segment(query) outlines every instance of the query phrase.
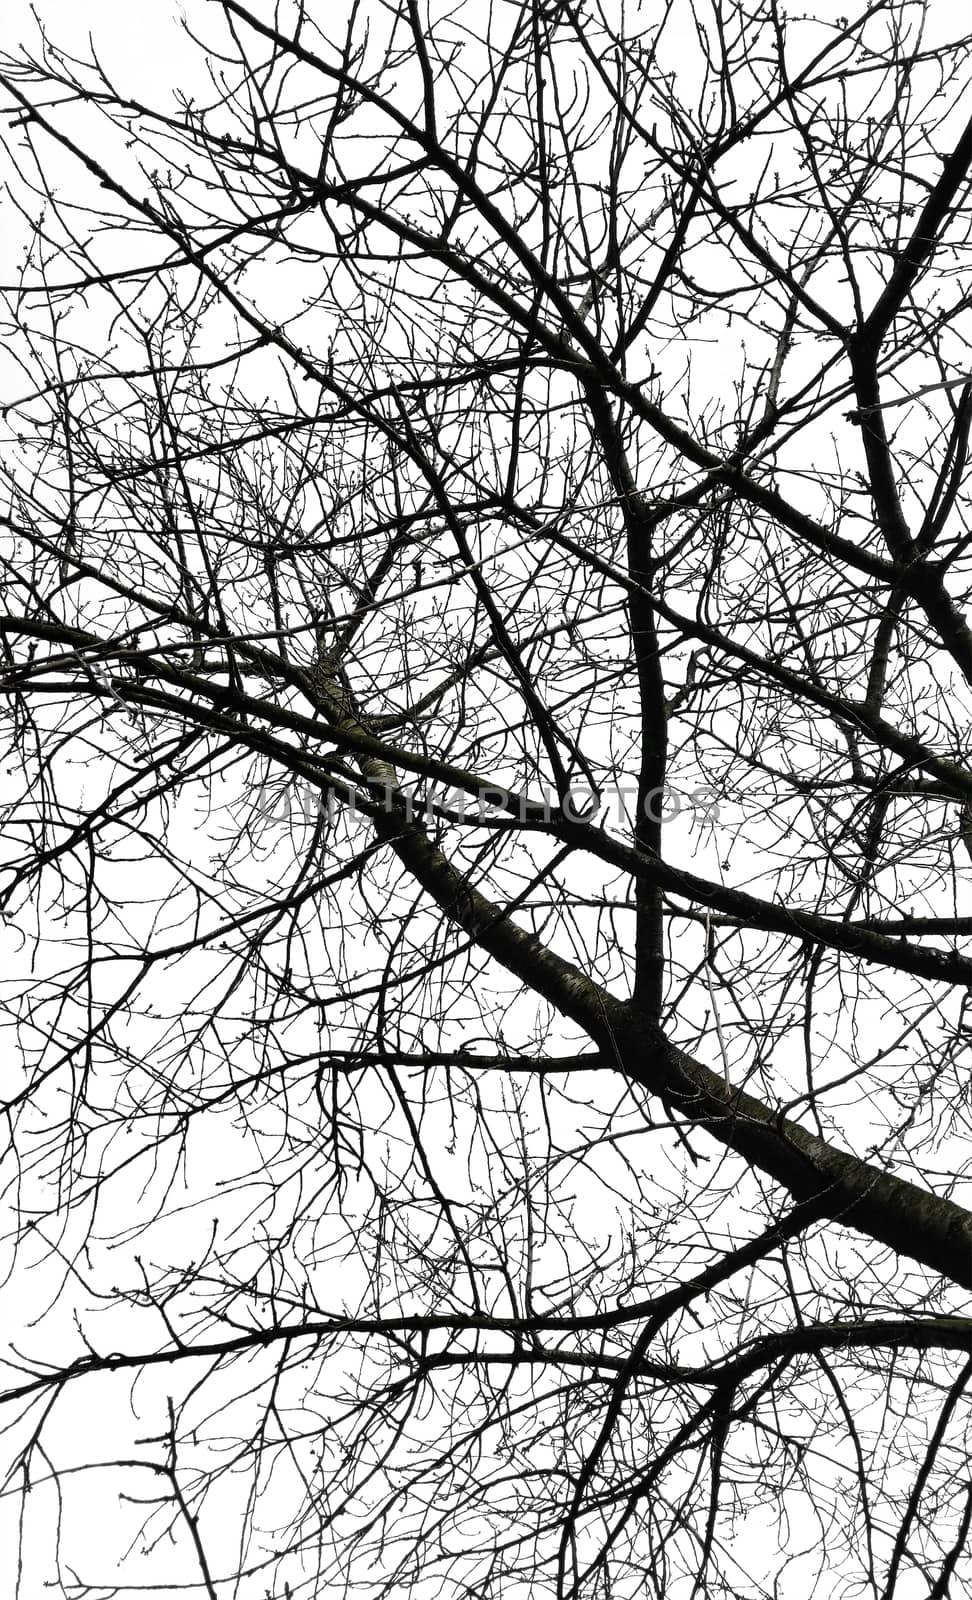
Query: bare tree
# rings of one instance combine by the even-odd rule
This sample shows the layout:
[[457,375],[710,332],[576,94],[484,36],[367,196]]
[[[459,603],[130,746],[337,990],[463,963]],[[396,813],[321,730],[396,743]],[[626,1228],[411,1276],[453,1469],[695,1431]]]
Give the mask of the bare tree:
[[970,43],[957,8],[878,0],[855,16],[788,14],[781,0],[419,5],[221,2],[192,6],[185,28],[195,79],[143,101],[95,51],[81,59],[43,35],[3,62],[9,231],[26,249],[5,267],[3,508],[5,1273],[4,1508],[12,1592],[105,1595],[514,1597],[956,1595],[969,1578],[972,1229],[970,1156],[970,574]]

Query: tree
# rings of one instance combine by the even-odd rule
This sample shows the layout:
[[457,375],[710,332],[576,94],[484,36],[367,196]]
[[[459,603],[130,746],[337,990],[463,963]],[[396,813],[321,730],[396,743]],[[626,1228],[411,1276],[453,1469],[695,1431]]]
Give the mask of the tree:
[[186,20],[191,82],[163,72],[152,103],[119,80],[97,37],[84,58],[44,36],[3,62],[9,209],[26,253],[6,270],[3,620],[6,1236],[5,1494],[20,1593],[108,1594],[522,1596],[950,1595],[968,1578],[972,1248],[969,1151],[970,574],[969,37],[941,8],[890,0],[813,19],[768,0],[434,6],[219,0]]

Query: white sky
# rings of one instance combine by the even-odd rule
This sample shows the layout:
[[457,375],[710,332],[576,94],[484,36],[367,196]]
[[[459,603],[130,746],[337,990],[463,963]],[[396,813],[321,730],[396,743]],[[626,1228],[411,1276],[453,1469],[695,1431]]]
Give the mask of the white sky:
[[[174,84],[191,93],[195,74],[203,93],[208,82],[201,71],[198,47],[184,38],[179,27],[177,9],[165,3],[123,4],[116,0],[40,0],[36,8],[57,44],[85,53],[88,33],[92,34],[98,55],[109,76],[118,78],[118,85],[134,95],[154,99]],[[36,29],[26,0],[8,0],[3,18],[3,48],[10,49],[20,38],[28,43]],[[85,1398],[87,1414],[77,1413],[77,1427],[90,1429],[90,1440],[106,1453],[110,1450],[111,1410],[97,1411],[97,1390]],[[91,1519],[90,1558],[100,1558],[102,1575],[110,1579],[111,1543],[98,1512],[100,1502],[93,1487],[90,1501]],[[203,0],[194,0],[187,10],[204,31],[219,24],[217,12]],[[11,1563],[15,1555],[10,1542],[0,1558],[0,1593],[12,1593]],[[932,0],[932,23],[947,28],[953,13],[951,0]],[[51,1516],[51,1503],[39,1498],[33,1535],[41,1548],[45,1537],[44,1519]],[[843,8],[840,0],[829,0],[815,8],[817,14],[840,15]],[[22,1591],[21,1600],[40,1600],[45,1591],[38,1587]],[[156,1589],[157,1600],[169,1600],[168,1592]],[[733,867],[741,882],[743,864]],[[81,1533],[81,1522],[77,1519],[74,1533]],[[75,1517],[83,1519],[85,1502]],[[907,1590],[901,1589],[902,1600],[907,1600]]]

